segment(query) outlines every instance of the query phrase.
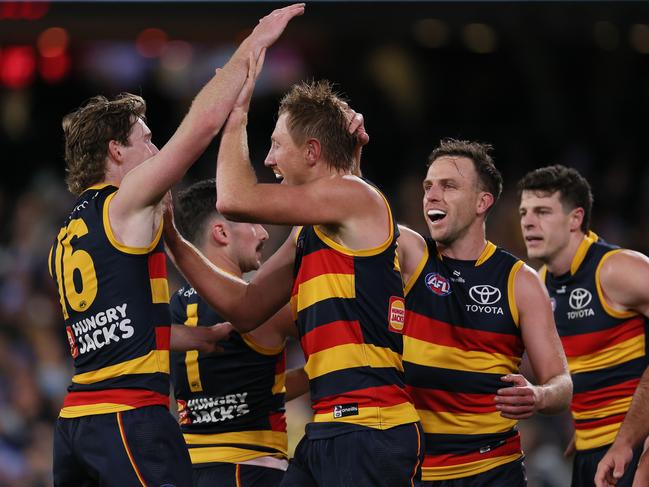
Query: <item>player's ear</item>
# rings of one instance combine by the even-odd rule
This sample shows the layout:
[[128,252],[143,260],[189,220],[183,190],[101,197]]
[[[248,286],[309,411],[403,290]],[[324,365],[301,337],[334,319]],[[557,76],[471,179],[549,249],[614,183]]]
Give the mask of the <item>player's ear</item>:
[[122,145],[117,141],[113,139],[109,141],[108,146],[108,153],[111,158],[117,162],[122,162]]
[[210,235],[214,242],[222,246],[228,245],[229,241],[229,230],[225,222],[221,221],[216,221],[212,224]]
[[488,210],[492,207],[495,201],[493,196],[491,193],[483,191],[479,193],[476,210],[479,215],[486,214]]
[[305,144],[305,157],[309,165],[314,165],[316,161],[320,158],[321,152],[321,145],[318,139],[313,138],[307,140]]
[[577,207],[571,211],[569,216],[570,230],[575,231],[580,230],[583,222],[585,212],[583,208]]

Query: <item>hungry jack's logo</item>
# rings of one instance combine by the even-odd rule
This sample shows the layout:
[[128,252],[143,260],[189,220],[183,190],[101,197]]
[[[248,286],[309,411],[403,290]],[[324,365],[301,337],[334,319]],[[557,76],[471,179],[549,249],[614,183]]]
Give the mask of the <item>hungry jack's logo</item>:
[[404,327],[405,319],[405,303],[403,298],[397,296],[393,296],[390,298],[389,315],[389,330],[398,333],[402,333]]

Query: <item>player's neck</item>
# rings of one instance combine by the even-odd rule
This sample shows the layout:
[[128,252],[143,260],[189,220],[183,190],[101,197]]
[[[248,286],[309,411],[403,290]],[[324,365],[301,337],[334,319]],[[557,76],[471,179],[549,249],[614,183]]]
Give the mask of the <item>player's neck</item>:
[[231,257],[220,249],[209,247],[211,248],[206,248],[200,249],[201,251],[212,264],[227,273],[241,278],[243,274],[240,268],[231,258]]
[[466,233],[449,244],[445,244],[438,242],[437,247],[441,255],[454,259],[461,260],[477,260],[483,252],[487,244],[485,232],[484,223],[478,225],[474,225],[468,229]]
[[565,274],[570,271],[572,263],[576,254],[586,235],[582,231],[572,232],[567,244],[561,248],[545,263],[549,272],[556,276],[560,276]]

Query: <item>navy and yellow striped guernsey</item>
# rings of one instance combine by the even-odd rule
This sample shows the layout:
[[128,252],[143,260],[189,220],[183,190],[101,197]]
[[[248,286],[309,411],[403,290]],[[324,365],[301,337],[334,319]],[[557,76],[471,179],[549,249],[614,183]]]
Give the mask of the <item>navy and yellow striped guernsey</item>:
[[544,267],[540,272],[552,299],[556,324],[568,362],[574,389],[571,410],[575,426],[575,445],[577,450],[588,450],[611,444],[614,440],[630,404],[634,391],[648,363],[646,352],[647,324],[645,317],[634,312],[622,312],[614,310],[605,302],[599,279],[599,271],[607,258],[622,250],[603,241],[593,231],[584,237],[572,261],[570,271],[562,276],[554,276]]
[[64,317],[67,337],[74,362],[75,372],[60,414],[63,419],[122,411],[150,405],[169,406],[169,356],[170,330],[169,297],[166,269],[166,259],[161,238],[162,224],[151,246],[144,248],[132,248],[120,244],[113,235],[108,218],[108,205],[117,190],[115,186],[99,185],[88,189],[79,196],[73,210],[64,223],[50,252],[48,263],[50,273],[56,281]]
[[[265,456],[286,459],[288,447],[284,404],[286,355],[284,346],[274,349],[269,349],[256,344],[250,336],[232,332],[228,340],[219,342],[224,351],[205,355],[194,351],[172,354],[172,379],[179,412],[180,424],[194,467],[204,467],[216,462],[239,463]],[[184,286],[171,299],[171,309],[174,322],[184,323],[188,326],[208,326],[224,321],[195,291],[191,286]]]
[[305,226],[298,232],[293,288],[291,302],[296,319],[306,363],[305,370],[309,378],[314,422],[307,426],[307,437],[312,438],[325,438],[349,431],[367,428],[385,429],[418,421],[418,417],[405,388],[402,361],[402,334],[404,315],[403,288],[396,252],[396,242],[398,231],[390,213],[390,235],[381,246],[367,250],[355,251],[345,248],[328,237],[316,226]]
[[422,480],[433,481],[473,476],[521,458],[520,438],[514,420],[503,418],[498,411],[494,400],[497,390],[508,385],[500,379],[504,374],[517,373],[524,349],[518,322],[518,312],[514,297],[514,279],[523,262],[489,242],[477,261],[462,261],[440,256],[432,239],[428,239],[425,254],[406,286],[406,319],[403,360],[408,388],[424,427],[426,451],[422,469]]

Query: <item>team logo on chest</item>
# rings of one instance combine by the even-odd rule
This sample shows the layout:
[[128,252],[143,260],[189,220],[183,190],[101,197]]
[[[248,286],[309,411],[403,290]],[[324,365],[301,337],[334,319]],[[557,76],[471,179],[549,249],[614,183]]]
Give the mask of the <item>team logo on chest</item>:
[[568,319],[573,319],[594,316],[594,312],[592,308],[586,308],[592,300],[592,293],[586,289],[582,288],[575,288],[570,293],[568,303],[572,311],[567,312]]
[[426,275],[425,280],[426,287],[435,294],[439,296],[445,296],[449,295],[452,291],[450,283],[447,278],[438,273],[434,272]]
[[505,315],[501,306],[495,306],[495,304],[499,302],[502,296],[500,289],[490,285],[483,284],[472,286],[469,290],[469,295],[476,304],[466,304],[466,310],[470,312],[478,312],[483,313]]

